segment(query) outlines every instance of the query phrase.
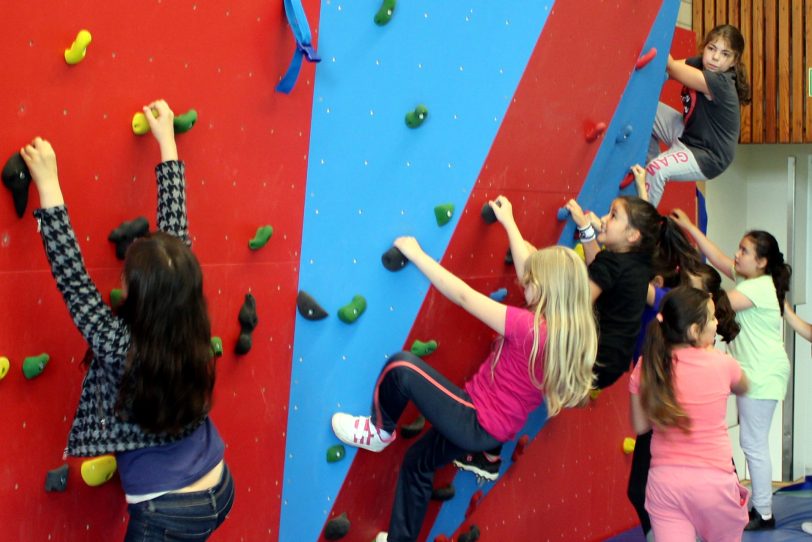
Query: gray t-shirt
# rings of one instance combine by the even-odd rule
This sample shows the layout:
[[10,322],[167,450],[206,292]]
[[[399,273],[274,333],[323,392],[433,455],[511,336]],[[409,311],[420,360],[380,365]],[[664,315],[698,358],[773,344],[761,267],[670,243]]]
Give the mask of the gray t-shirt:
[[701,57],[686,58],[686,64],[702,70],[713,100],[709,100],[703,93],[684,87],[682,91],[683,113],[685,128],[680,140],[691,149],[703,174],[709,180],[719,175],[732,163],[740,132],[740,106],[736,88],[735,70],[731,69],[725,72],[713,72],[703,69]]

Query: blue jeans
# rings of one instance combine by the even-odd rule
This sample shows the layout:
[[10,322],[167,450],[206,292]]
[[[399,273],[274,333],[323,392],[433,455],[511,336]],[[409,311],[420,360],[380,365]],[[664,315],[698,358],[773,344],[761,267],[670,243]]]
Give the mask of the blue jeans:
[[221,479],[217,485],[207,490],[185,493],[169,493],[151,500],[128,505],[130,519],[124,542],[205,541],[219,527],[232,507],[234,498],[234,482],[225,463]]

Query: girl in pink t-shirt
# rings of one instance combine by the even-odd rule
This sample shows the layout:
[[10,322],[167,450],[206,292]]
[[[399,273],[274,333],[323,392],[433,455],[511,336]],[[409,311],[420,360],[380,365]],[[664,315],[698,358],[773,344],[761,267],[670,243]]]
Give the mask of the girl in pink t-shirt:
[[698,537],[719,542],[739,541],[748,519],[746,490],[740,485],[731,460],[732,450],[725,421],[727,399],[730,393],[743,394],[748,390],[748,380],[735,359],[713,348],[717,327],[713,300],[706,292],[682,285],[668,293],[663,300],[660,312],[649,327],[641,363],[636,366],[630,380],[632,425],[638,434],[654,428],[651,446],[651,462],[646,493],[646,509],[650,516],[655,539],[659,542],[693,542]]
[[472,379],[462,389],[412,353],[401,352],[391,357],[382,370],[374,390],[372,416],[354,416],[338,412],[332,416],[332,427],[337,437],[346,444],[378,452],[394,440],[397,421],[410,399],[433,426],[407,452],[400,470],[388,533],[380,532],[375,541],[403,542],[417,540],[431,494],[435,470],[468,452],[490,450],[513,438],[524,424],[530,412],[545,400],[550,417],[562,410],[584,402],[592,386],[592,372],[597,346],[597,332],[590,301],[589,283],[585,264],[572,249],[556,246],[532,252],[518,231],[508,199],[500,196],[489,204],[507,233],[516,270],[527,304],[525,308],[506,306],[473,289],[426,254],[413,237],[399,237],[394,244],[442,294],[498,333],[500,337]]

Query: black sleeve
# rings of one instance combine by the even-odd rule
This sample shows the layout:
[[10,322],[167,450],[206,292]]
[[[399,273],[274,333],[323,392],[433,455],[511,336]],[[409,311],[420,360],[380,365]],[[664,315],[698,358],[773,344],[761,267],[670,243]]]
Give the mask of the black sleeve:
[[618,263],[613,254],[606,251],[602,251],[597,254],[595,259],[588,268],[589,278],[604,291],[611,289],[616,283],[619,271]]
[[717,105],[734,104],[738,107],[738,97],[733,73],[729,71],[721,73],[704,70],[703,72],[708,88],[713,99],[710,103]]

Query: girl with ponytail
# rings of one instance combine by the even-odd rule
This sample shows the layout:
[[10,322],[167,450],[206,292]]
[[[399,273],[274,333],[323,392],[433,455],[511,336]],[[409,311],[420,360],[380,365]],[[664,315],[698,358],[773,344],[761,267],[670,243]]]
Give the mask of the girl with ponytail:
[[790,371],[790,364],[784,348],[781,323],[784,303],[791,275],[791,267],[786,263],[774,237],[765,231],[754,230],[744,234],[734,258],[728,256],[699,230],[681,210],[676,209],[671,216],[697,243],[700,250],[718,270],[737,282],[736,288],[727,294],[741,329],[740,334],[730,343],[730,352],[748,374],[751,383],[750,390],[746,396],[737,398],[740,426],[740,441],[751,477],[753,494],[750,520],[745,530],[773,529],[776,521],[772,514],[772,467],[770,458],[768,437],[774,411],[778,401],[785,398]]
[[746,505],[747,490],[740,486],[731,458],[732,452],[725,422],[727,398],[730,393],[742,394],[748,390],[748,379],[735,359],[713,348],[717,329],[714,303],[708,293],[688,286],[680,286],[669,292],[662,301],[661,311],[649,325],[642,360],[635,368],[629,382],[632,424],[638,434],[654,429],[651,444],[651,464],[646,491],[646,509],[650,515],[654,538],[659,542],[704,540],[725,541],[741,540],[741,532],[748,520]]

